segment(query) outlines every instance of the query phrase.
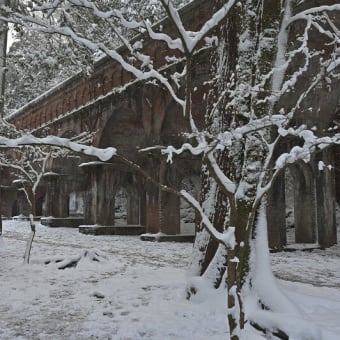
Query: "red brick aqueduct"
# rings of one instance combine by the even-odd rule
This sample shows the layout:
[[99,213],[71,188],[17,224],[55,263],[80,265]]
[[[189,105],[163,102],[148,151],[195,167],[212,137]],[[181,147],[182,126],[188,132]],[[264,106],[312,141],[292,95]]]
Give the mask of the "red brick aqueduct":
[[[177,189],[185,186],[198,196],[200,184],[200,159],[180,157],[171,165],[155,154],[139,153],[139,149],[155,145],[180,145],[184,140],[181,133],[189,130],[187,121],[178,106],[165,90],[136,79],[110,58],[105,57],[96,63],[93,75],[88,79],[79,74],[70,78],[37,98],[12,114],[8,119],[20,129],[29,131],[36,135],[49,134],[70,138],[87,131],[94,134],[93,145],[100,147],[115,146],[121,154],[140,165],[156,179]],[[124,165],[114,161],[104,163],[82,157],[78,159],[55,159],[39,190],[36,215],[54,217],[48,220],[51,226],[58,224],[76,226],[80,224],[110,226],[115,225],[115,214],[119,214],[115,201],[119,200],[117,193],[124,193],[126,201],[126,225],[120,229],[120,233],[161,232],[172,235],[180,233],[182,224],[195,222],[195,214],[184,206],[176,196],[161,192]],[[294,217],[290,224],[295,226],[295,242],[318,243],[322,246],[329,246],[336,243],[336,229],[335,206],[336,198],[340,203],[340,184],[337,171],[317,171],[317,165],[319,158],[336,165],[340,162],[339,150],[334,148],[308,164],[298,164],[289,170],[294,182],[291,190],[285,189],[285,175],[278,179],[270,195],[268,210],[269,233],[270,245],[274,248],[280,248],[286,243],[287,207],[289,200]],[[195,60],[194,81],[197,88],[193,98],[193,109],[202,128],[204,122],[205,93],[207,89],[202,85],[209,72],[209,50],[202,50]],[[6,216],[28,213],[23,194],[8,183],[2,183],[2,213]],[[183,10],[182,15],[191,30],[196,30],[211,14],[212,8],[210,1],[198,0]],[[167,65],[165,58],[170,52],[162,42],[144,40],[144,48],[153,59],[155,69]],[[327,121],[335,120],[337,113],[335,109]],[[169,28],[169,24],[166,20],[162,23],[166,32]],[[325,124],[319,116],[316,123]],[[124,47],[119,51],[124,54]]]

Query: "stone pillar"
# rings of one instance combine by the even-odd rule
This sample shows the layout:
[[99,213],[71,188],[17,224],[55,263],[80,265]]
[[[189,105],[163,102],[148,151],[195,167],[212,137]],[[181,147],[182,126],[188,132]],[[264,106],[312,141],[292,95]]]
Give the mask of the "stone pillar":
[[[160,231],[166,234],[171,235],[180,234],[180,198],[176,195],[161,190],[160,195]],[[170,165],[163,161],[161,162],[160,177],[161,183],[178,190],[179,186],[179,181],[176,175],[176,170],[174,165]]]
[[[147,233],[156,233],[160,231],[160,195],[158,186],[155,185],[149,182],[145,182],[145,195],[142,195],[141,200],[142,222],[144,218],[145,228]],[[148,159],[148,163],[147,170],[150,175],[157,181],[159,181],[160,167],[160,161],[156,158]]]
[[84,224],[87,225],[92,225],[96,223],[96,201],[97,185],[95,167],[86,165],[81,167],[88,173],[88,178],[87,189],[84,194]]
[[47,183],[46,187],[45,200],[45,209],[44,214],[45,216],[60,217],[68,217],[69,200],[68,185],[67,181],[63,177],[56,173],[49,173],[44,176]]
[[151,233],[156,233],[160,231],[160,216],[159,191],[157,187],[153,186],[152,187],[151,184],[146,193],[145,206],[145,212],[146,210],[145,218],[145,222],[146,232]]
[[82,168],[89,173],[89,187],[84,196],[84,224],[96,224],[108,226],[110,225],[114,225],[114,199],[116,173],[112,166],[112,164],[108,163],[94,162],[96,163],[90,163]]
[[140,194],[140,222],[139,220],[140,225],[145,226],[146,226],[146,192],[143,188]]
[[294,214],[295,236],[295,243],[314,243],[317,241],[316,232],[316,206],[315,183],[315,179],[311,167],[306,164],[298,164],[290,167],[294,182]]
[[322,160],[326,166],[323,170],[317,170],[316,179],[316,188],[317,210],[318,239],[320,246],[327,247],[334,245],[337,241],[337,233],[335,211],[335,178],[334,169],[329,169],[326,165],[334,164],[333,153],[333,149],[329,149],[324,151],[320,160]]
[[268,194],[267,205],[267,215],[268,233],[268,237],[269,247],[273,249],[282,249],[283,246],[287,244],[286,230],[285,201],[285,185],[284,172],[282,172],[276,179],[271,189]]
[[69,215],[69,200],[70,186],[71,184],[66,177],[60,176],[58,179],[56,190],[57,193],[56,198],[57,205],[56,210],[56,215],[53,217],[68,217]]
[[160,231],[166,234],[171,235],[175,235],[180,233],[180,202],[179,197],[170,193],[163,192],[161,195],[161,216],[160,220],[161,224]]
[[115,210],[115,194],[114,196],[115,188],[115,173],[114,169],[108,166],[103,166],[98,168],[96,172],[97,187],[96,200],[96,224],[107,226],[114,225]]
[[138,191],[132,189],[128,191],[127,212],[127,224],[130,225],[139,225],[140,223],[140,201]]
[[49,217],[51,216],[56,217],[58,216],[57,209],[57,204],[56,199],[57,193],[58,177],[59,175],[55,173],[49,173],[44,176],[44,178],[46,182],[45,203],[45,210],[43,213],[44,215]]
[[111,164],[107,164],[98,162],[87,165],[83,167],[89,174],[89,189],[86,191],[84,199],[84,224],[96,224],[108,226],[110,225],[114,225],[114,199],[115,177],[115,172]]

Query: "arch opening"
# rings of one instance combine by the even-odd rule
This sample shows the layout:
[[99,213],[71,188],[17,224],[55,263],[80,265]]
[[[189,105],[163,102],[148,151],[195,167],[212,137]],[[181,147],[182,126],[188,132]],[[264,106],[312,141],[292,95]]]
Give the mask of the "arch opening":
[[84,192],[82,192],[72,191],[69,195],[69,216],[74,216],[79,217],[84,215]]
[[299,164],[292,165],[286,170],[285,175],[286,217],[287,239],[287,244],[298,243],[306,244],[308,243],[313,244],[318,242],[317,235],[317,214],[316,185],[315,178],[312,167],[308,164],[298,163]]
[[115,211],[114,218],[114,224],[117,225],[127,225],[127,220],[128,200],[128,194],[126,189],[122,187],[119,187],[117,191],[115,192],[114,205],[114,213]]
[[[180,234],[195,234],[195,225],[198,219],[195,209],[191,206],[186,201],[181,198],[180,201]],[[199,194],[200,188],[200,180],[199,176],[193,175],[192,176],[183,178],[181,182],[181,189],[185,190],[189,193],[195,198],[197,199]]]

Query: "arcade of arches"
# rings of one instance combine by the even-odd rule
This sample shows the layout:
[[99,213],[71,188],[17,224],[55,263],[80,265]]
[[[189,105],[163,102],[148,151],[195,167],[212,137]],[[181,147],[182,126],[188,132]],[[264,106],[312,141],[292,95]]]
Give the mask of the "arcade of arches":
[[[177,157],[170,166],[157,152],[139,152],[152,145],[169,145],[180,146],[184,141],[183,132],[189,131],[188,122],[177,105],[160,87],[154,87],[136,80],[116,63],[108,58],[104,58],[96,64],[91,78],[83,78],[79,75],[69,79],[8,117],[19,129],[31,131],[34,135],[42,135],[47,128],[49,134],[68,137],[77,136],[85,132],[93,135],[93,145],[100,147],[115,146],[121,154],[140,166],[157,181],[177,189],[185,187],[198,198],[201,166],[200,159],[190,156]],[[168,193],[163,193],[125,165],[114,160],[103,162],[81,156],[68,159],[53,159],[37,193],[37,215],[49,217],[64,225],[140,226],[147,232],[154,233],[177,234],[185,231],[197,221],[196,214],[182,203],[178,197]],[[340,147],[332,147],[318,154],[309,164],[300,163],[290,167],[277,179],[268,197],[268,226],[270,247],[280,249],[289,242],[318,244],[325,248],[336,243],[336,207],[340,200]],[[193,95],[193,111],[199,128],[203,127],[205,101],[207,89],[202,85],[209,75],[208,53],[204,50],[195,57],[193,86],[198,88]],[[13,186],[11,175],[8,171],[2,170],[2,190],[1,211],[4,216],[27,214],[28,207],[23,193]],[[324,128],[339,117],[338,103],[339,94],[318,89],[318,93],[308,107],[329,103],[316,111],[320,116],[307,118]],[[183,11],[183,19],[188,15],[189,29],[196,30],[212,10],[209,1],[198,0]],[[167,47],[160,42],[145,41],[146,52],[154,58],[155,67],[166,66]],[[332,168],[319,169],[320,160],[326,165],[331,164]],[[170,28],[165,20],[164,31]]]
[[[194,212],[184,205],[177,196],[160,192],[159,188],[146,182],[144,178],[134,172],[125,165],[115,161],[104,162],[77,157],[69,159],[55,159],[38,190],[36,215],[52,216],[56,223],[76,226],[80,224],[110,226],[114,225],[127,226],[143,226],[138,230],[152,233],[160,232],[171,235],[191,230],[197,219]],[[268,198],[268,226],[270,246],[279,250],[288,243],[303,243],[318,244],[324,248],[336,243],[336,206],[339,201],[340,187],[336,153],[340,149],[336,147],[323,152],[309,164],[302,162],[291,166],[278,178]],[[154,154],[146,155],[137,151],[136,146],[144,147],[150,139],[153,144],[156,140],[161,144],[171,143],[178,146],[181,142],[178,132],[174,133],[177,127],[166,124],[166,117],[159,131],[152,127],[152,133],[146,133],[141,120],[133,110],[121,109],[113,112],[105,127],[99,140],[99,146],[116,145],[124,150],[124,154],[147,170],[155,179],[176,189],[187,188],[198,198],[200,182],[200,159],[176,158],[171,166],[161,157]],[[3,187],[2,213],[6,216],[27,214],[28,208],[24,195],[11,186]],[[334,164],[333,168],[324,167],[321,171],[318,166],[320,159],[326,164]],[[165,109],[164,117],[173,114],[173,103]],[[181,127],[185,126],[185,122],[176,120]]]

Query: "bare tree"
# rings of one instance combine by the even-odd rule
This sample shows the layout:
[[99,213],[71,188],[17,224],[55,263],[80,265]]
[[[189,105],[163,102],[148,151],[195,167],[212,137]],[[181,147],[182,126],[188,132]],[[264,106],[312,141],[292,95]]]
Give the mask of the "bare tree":
[[69,150],[57,148],[53,146],[30,145],[26,145],[19,148],[13,148],[0,153],[0,165],[1,167],[10,169],[13,179],[13,183],[19,190],[23,191],[30,209],[29,219],[31,232],[28,240],[24,257],[24,263],[27,264],[29,263],[30,254],[36,230],[35,220],[37,213],[37,195],[39,186],[41,185],[45,175],[49,170],[49,161],[56,158],[66,158],[70,157]]
[[26,146],[19,149],[18,150],[12,149],[10,153],[14,157],[4,157],[4,153],[0,159],[0,166],[10,168],[15,178],[13,182],[18,186],[19,190],[23,190],[30,208],[30,212],[29,216],[31,232],[28,240],[24,257],[24,263],[27,264],[29,263],[30,254],[36,230],[35,222],[36,210],[36,196],[38,187],[46,171],[46,166],[48,161],[51,156],[51,152],[46,153],[39,147]]
[[76,142],[69,139],[49,136],[42,138],[37,138],[14,129],[14,127],[2,121],[2,128],[12,137],[6,137],[0,136],[0,149],[4,149],[0,153],[0,167],[10,169],[14,178],[13,183],[17,185],[18,189],[23,191],[30,208],[30,216],[29,216],[31,232],[28,240],[24,257],[24,263],[28,265],[31,250],[36,230],[35,222],[36,210],[37,190],[45,175],[49,170],[48,166],[49,160],[57,158],[67,158],[74,157],[74,152],[97,157],[102,160],[109,160],[115,152],[114,148],[99,149],[80,143],[91,141],[91,137],[87,132],[79,137]]

